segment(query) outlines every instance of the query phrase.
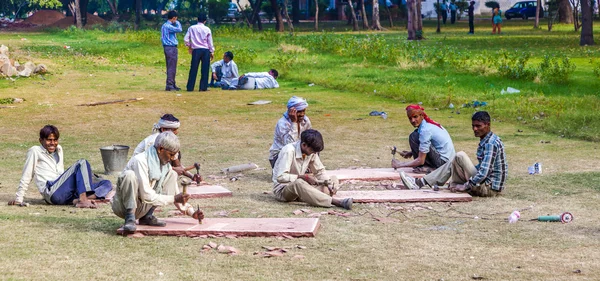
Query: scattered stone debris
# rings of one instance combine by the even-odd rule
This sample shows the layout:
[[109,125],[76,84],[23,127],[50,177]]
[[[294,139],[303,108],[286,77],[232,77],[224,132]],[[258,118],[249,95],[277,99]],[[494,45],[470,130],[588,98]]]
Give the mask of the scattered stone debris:
[[0,75],[4,77],[29,77],[33,74],[43,74],[47,72],[47,67],[43,64],[35,65],[33,62],[29,61],[23,64],[21,64],[13,59],[10,59],[9,47],[2,45],[0,47]]
[[240,251],[234,247],[221,244],[217,246],[217,243],[211,241],[207,244],[203,246],[201,252],[204,253],[209,252],[215,250],[219,253],[231,255],[236,255],[240,253]]

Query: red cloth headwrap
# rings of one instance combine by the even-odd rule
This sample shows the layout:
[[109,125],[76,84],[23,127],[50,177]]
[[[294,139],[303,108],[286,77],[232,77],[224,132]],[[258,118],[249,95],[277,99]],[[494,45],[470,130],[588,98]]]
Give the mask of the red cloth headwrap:
[[406,107],[406,111],[413,110],[420,110],[423,112],[423,116],[425,120],[429,123],[437,126],[442,129],[444,128],[438,123],[434,121],[430,118],[427,115],[424,111],[424,108],[417,104],[412,104]]

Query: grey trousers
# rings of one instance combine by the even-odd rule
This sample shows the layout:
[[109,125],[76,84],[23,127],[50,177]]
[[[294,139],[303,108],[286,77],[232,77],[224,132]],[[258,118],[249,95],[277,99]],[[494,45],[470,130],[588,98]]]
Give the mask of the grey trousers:
[[[441,157],[440,153],[437,151],[433,145],[431,145],[425,159],[425,165],[434,168],[438,168],[446,163]],[[419,140],[419,134],[416,129],[410,134],[409,139],[409,143],[413,157],[414,159],[418,158],[420,141]]]
[[178,50],[176,46],[163,46],[164,50],[165,57],[166,63],[166,72],[167,76],[166,81],[166,88],[172,89],[177,86],[175,80],[176,74],[177,65],[178,57]]
[[[112,204],[112,209],[115,214],[124,219],[127,211],[127,209],[134,209],[136,219],[146,215],[153,205],[145,202],[138,196],[139,190],[143,188],[140,184],[134,172],[130,170],[127,170],[120,175],[118,179],[115,196],[113,197]],[[179,191],[177,183],[177,173],[171,169],[163,182],[162,193],[164,195],[176,195]]]
[[277,200],[284,202],[300,201],[307,203],[312,206],[323,207],[332,207],[332,197],[324,193],[315,187],[311,185],[305,181],[301,179],[296,179],[295,181],[282,188],[276,189],[274,190],[274,194]]

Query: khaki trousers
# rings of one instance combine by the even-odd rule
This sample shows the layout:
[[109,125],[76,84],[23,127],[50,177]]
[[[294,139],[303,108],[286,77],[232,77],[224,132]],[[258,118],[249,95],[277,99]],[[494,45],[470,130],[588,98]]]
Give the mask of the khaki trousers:
[[275,197],[280,201],[284,202],[299,201],[304,202],[312,206],[323,207],[332,207],[332,198],[328,195],[322,192],[314,186],[301,179],[296,179],[294,182],[290,183],[285,187],[274,191]]
[[[434,171],[424,176],[425,181],[430,185],[444,185],[449,180],[449,186],[453,186],[466,183],[469,179],[477,174],[477,170],[472,162],[466,153],[460,150],[455,157]],[[471,195],[475,196],[488,197],[495,196],[499,193],[493,190],[492,190],[489,184],[485,183],[478,186],[473,186],[469,192]]]
[[[129,209],[134,209],[136,220],[147,214],[148,212],[153,206],[152,204],[144,203],[138,195],[143,187],[139,183],[138,179],[133,171],[127,170],[120,175],[118,179],[115,196],[113,197],[112,204],[112,209],[115,214],[116,215],[124,219],[128,208]],[[177,172],[170,170],[164,180],[161,194],[166,195],[174,195],[178,192],[177,179]]]

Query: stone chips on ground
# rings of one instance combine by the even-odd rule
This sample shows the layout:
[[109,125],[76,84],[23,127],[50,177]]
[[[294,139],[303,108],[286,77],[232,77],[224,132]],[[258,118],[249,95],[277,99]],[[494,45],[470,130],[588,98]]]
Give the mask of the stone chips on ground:
[[9,56],[9,48],[4,45],[0,45],[0,76],[11,77],[18,76],[25,77],[29,77],[33,74],[43,74],[47,72],[47,67],[43,64],[35,65],[33,62],[29,61],[22,65],[17,61],[11,60]]

